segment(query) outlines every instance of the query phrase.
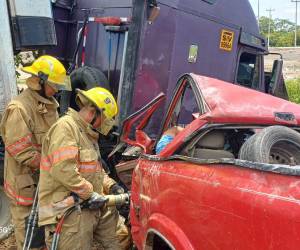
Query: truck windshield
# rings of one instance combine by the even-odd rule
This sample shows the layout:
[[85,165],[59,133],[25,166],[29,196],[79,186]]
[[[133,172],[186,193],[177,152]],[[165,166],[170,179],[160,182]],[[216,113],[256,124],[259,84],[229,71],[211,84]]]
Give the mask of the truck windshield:
[[260,56],[255,54],[252,54],[247,52],[243,52],[240,57],[239,65],[238,65],[237,82],[238,83],[243,86],[255,89],[259,87],[259,78],[260,60]]

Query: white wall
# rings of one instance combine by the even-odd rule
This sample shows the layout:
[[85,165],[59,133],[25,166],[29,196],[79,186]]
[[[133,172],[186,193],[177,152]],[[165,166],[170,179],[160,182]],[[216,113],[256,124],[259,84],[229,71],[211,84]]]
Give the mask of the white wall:
[[0,59],[0,114],[4,110],[6,105],[11,99],[13,97],[17,94],[17,89],[15,71],[13,52],[12,41],[8,13],[6,0],[0,0]]

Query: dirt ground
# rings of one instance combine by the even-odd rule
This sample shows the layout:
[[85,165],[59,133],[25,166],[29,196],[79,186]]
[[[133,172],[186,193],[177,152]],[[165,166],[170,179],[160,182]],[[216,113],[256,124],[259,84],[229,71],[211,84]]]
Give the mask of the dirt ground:
[[[270,52],[282,54],[284,63],[283,66],[283,70],[284,78],[287,80],[296,78],[300,78],[300,62],[299,57],[300,59],[300,47],[292,48],[294,47],[288,48],[274,48],[270,47]],[[268,56],[266,62],[266,67],[271,69],[274,58],[275,59],[279,57],[277,56]]]
[[1,242],[0,243],[0,250],[17,250],[15,239],[14,235],[12,233],[11,237],[10,237],[7,239]]

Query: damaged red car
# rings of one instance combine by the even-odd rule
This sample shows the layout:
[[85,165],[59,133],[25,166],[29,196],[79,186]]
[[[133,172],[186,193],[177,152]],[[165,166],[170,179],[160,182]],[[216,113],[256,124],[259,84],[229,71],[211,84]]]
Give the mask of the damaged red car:
[[[131,189],[130,219],[133,239],[138,249],[257,249],[299,249],[300,239],[300,106],[278,98],[253,90],[218,80],[193,74],[186,74],[180,78],[167,111],[161,122],[161,126],[157,138],[152,138],[147,133],[147,125],[159,107],[166,99],[162,93],[150,103],[126,119],[123,125],[121,141],[129,145],[123,154],[125,160],[116,166],[119,178]],[[157,155],[155,151],[156,144],[166,130],[174,125],[185,128]]]

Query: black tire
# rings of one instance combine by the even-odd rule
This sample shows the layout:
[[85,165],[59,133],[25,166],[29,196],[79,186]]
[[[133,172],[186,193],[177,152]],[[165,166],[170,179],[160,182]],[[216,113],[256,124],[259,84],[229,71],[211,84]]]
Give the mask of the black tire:
[[259,133],[254,135],[247,140],[243,145],[239,153],[239,158],[245,160],[256,162],[267,163],[279,164],[296,165],[300,165],[300,134],[292,129],[282,126],[271,126],[264,129]]
[[250,150],[248,148],[252,146],[253,145],[253,141],[255,137],[256,134],[253,135],[249,138],[244,143],[240,149],[239,151],[239,155],[238,157],[239,159],[248,160],[249,156],[247,155],[250,153],[246,153]]
[[60,111],[61,113],[65,113],[69,107],[74,108],[72,109],[78,110],[78,108],[75,102],[76,93],[76,89],[78,88],[83,90],[87,90],[92,88],[95,87],[100,86],[110,90],[109,84],[107,79],[105,75],[102,71],[92,67],[86,66],[85,66],[74,70],[70,75],[72,88],[72,92],[67,91],[63,91],[61,94],[60,101]]
[[9,206],[9,200],[5,194],[2,187],[0,189],[0,241],[4,240],[10,236],[13,231],[13,226],[11,222],[11,218]]

